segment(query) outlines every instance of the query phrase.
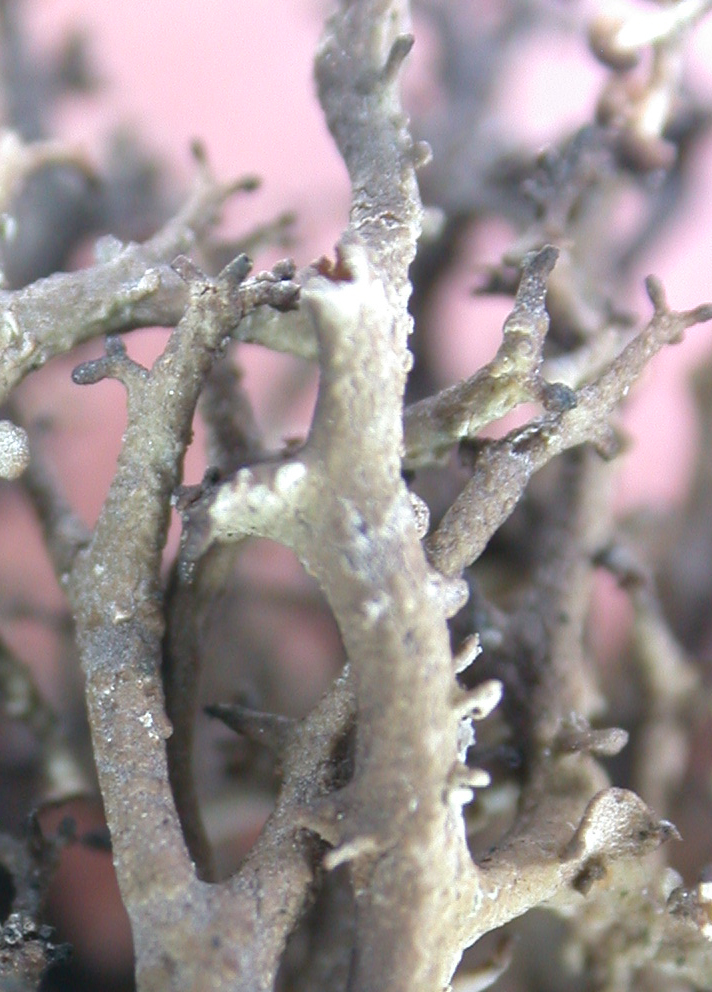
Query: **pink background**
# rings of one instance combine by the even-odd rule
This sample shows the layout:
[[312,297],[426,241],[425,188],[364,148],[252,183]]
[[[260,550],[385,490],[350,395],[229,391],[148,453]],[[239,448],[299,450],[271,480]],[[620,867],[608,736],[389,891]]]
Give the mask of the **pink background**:
[[[348,186],[345,171],[326,129],[313,91],[312,60],[327,3],[316,0],[102,0],[30,0],[26,6],[32,36],[40,47],[53,47],[69,27],[80,26],[89,34],[91,61],[106,82],[97,100],[73,98],[63,106],[57,120],[57,133],[101,161],[104,138],[117,124],[129,123],[168,166],[176,185],[186,185],[192,172],[188,147],[195,136],[203,139],[216,174],[224,178],[256,173],[264,180],[260,192],[240,198],[226,211],[225,232],[235,234],[291,208],[298,212],[297,241],[291,250],[299,265],[330,251],[348,217]],[[657,357],[625,409],[624,424],[636,441],[631,453],[621,460],[620,508],[642,503],[678,500],[692,465],[693,414],[684,379],[688,369],[712,348],[712,327],[692,329],[685,343]],[[89,523],[95,519],[111,478],[124,419],[122,389],[114,382],[80,390],[68,378],[77,357],[59,360],[27,383],[23,397],[32,414],[53,413],[55,434],[62,442],[57,470],[74,502]],[[539,145],[590,118],[604,74],[578,43],[562,38],[533,40],[530,54],[510,76],[501,98],[501,110],[522,138]],[[643,276],[652,271],[663,279],[672,306],[684,308],[712,298],[709,233],[712,228],[712,197],[705,193],[712,159],[712,138],[695,163],[696,190],[659,246],[642,261],[627,302],[645,318],[651,313],[642,289]],[[447,382],[468,376],[495,352],[507,303],[473,299],[468,293],[480,264],[496,261],[511,235],[493,223],[490,241],[480,234],[442,293],[441,316],[449,338],[442,352],[442,373]],[[5,502],[0,582],[29,597],[41,593],[51,605],[60,599],[27,510],[11,496]],[[56,703],[60,685],[55,668],[45,664],[50,647],[45,635],[19,624],[7,635],[36,666],[39,683]],[[269,419],[271,409],[265,386],[286,366],[283,360],[266,359],[257,349],[245,349],[243,359],[258,412]],[[416,28],[417,41],[408,75],[409,98],[416,104],[432,100],[428,70],[435,53],[430,37]],[[692,67],[699,86],[712,94],[712,78],[706,53],[712,52],[712,26],[703,23],[694,42]],[[165,338],[165,331],[133,335],[129,345],[133,355],[149,362]],[[296,424],[273,421],[274,438],[307,428],[308,408]],[[187,462],[188,481],[198,481],[203,467],[198,450]],[[97,953],[105,957],[112,921],[105,937],[97,937]],[[24,563],[21,573],[8,570],[12,560]],[[99,352],[98,344],[82,351],[82,357]]]
[[[313,91],[312,60],[327,3],[316,0],[206,0],[198,5],[191,0],[125,0],[120,4],[65,0],[32,0],[27,5],[33,36],[50,46],[70,27],[79,25],[90,36],[92,61],[106,82],[97,101],[70,100],[59,115],[58,130],[69,141],[100,157],[104,135],[120,122],[134,126],[149,149],[155,149],[177,179],[186,182],[190,177],[189,141],[203,138],[216,173],[224,178],[254,172],[264,180],[261,192],[234,202],[226,212],[226,230],[235,233],[290,208],[298,212],[298,242],[292,250],[300,264],[330,250],[347,217],[348,189],[345,171],[328,134]],[[675,498],[690,466],[690,448],[680,443],[681,421],[688,433],[693,419],[684,384],[685,370],[712,347],[712,330],[708,327],[692,330],[684,347],[670,349],[652,363],[644,384],[627,405],[625,424],[636,437],[635,449],[622,466],[622,503]],[[501,114],[530,145],[541,145],[589,117],[605,73],[576,40],[561,36],[533,38],[529,55],[513,69],[500,97]],[[649,271],[663,278],[672,305],[683,308],[710,298],[708,233],[712,227],[712,198],[703,194],[712,155],[712,140],[707,139],[708,153],[696,162],[697,196],[688,196],[686,210],[641,265],[627,301],[644,317],[650,313],[641,282]],[[474,301],[465,292],[473,283],[477,265],[494,260],[509,241],[509,234],[495,231],[491,244],[479,237],[470,257],[464,258],[444,306],[443,326],[453,326],[453,337],[444,351],[443,373],[452,380],[468,375],[495,350],[506,304],[501,301]],[[416,22],[418,38],[409,69],[408,89],[416,106],[429,100],[429,64],[434,54],[425,26]],[[712,73],[707,55],[712,49],[712,25],[701,24],[691,45],[691,69],[700,88],[712,94]],[[252,353],[244,358],[255,386],[270,377]],[[98,505],[88,494],[76,494],[91,518]],[[74,407],[76,387],[67,386]]]
[[[90,38],[92,63],[106,82],[95,101],[76,97],[64,105],[57,123],[61,135],[101,159],[107,133],[127,122],[163,160],[177,186],[190,182],[190,140],[201,137],[219,177],[259,174],[264,184],[257,194],[239,198],[227,207],[224,231],[235,235],[288,209],[297,211],[296,243],[290,250],[300,265],[331,250],[348,216],[348,181],[316,102],[312,73],[313,55],[329,3],[324,0],[202,0],[125,0],[120,4],[67,0],[29,0],[27,8],[34,38],[51,47],[72,27],[80,26]],[[683,345],[667,349],[654,360],[626,405],[622,422],[635,443],[619,462],[618,505],[622,510],[645,503],[666,504],[679,500],[693,468],[694,412],[685,380],[688,370],[712,349],[712,325],[691,329]],[[510,64],[500,90],[498,114],[527,147],[540,147],[589,120],[607,73],[588,53],[584,38],[535,34],[523,56]],[[39,375],[26,391],[36,413],[53,411],[57,430],[67,441],[60,468],[66,487],[88,522],[94,521],[110,481],[123,423],[122,389],[114,382],[82,390],[68,380],[75,358],[53,363],[50,389]],[[712,163],[712,135],[693,166],[694,183],[675,222],[640,262],[621,301],[647,321],[651,311],[642,284],[651,271],[662,279],[672,306],[682,309],[712,298],[709,275],[712,208],[708,177]],[[439,310],[445,337],[439,355],[444,383],[466,377],[495,353],[508,303],[502,299],[473,299],[469,292],[481,264],[495,262],[512,242],[512,232],[495,222],[481,228],[440,294]],[[282,420],[266,387],[291,367],[289,360],[245,347],[240,354],[255,407],[273,442],[306,431],[310,412],[308,403],[289,421]],[[417,111],[438,105],[431,69],[438,54],[426,22],[415,20],[416,44],[406,69],[407,102]],[[699,24],[689,46],[688,72],[701,92],[712,94],[712,18]],[[165,339],[164,331],[131,335],[128,346],[136,358],[149,363]],[[199,443],[186,460],[186,478],[193,483],[201,477],[203,461]],[[485,0],[473,4],[473,17],[492,6]],[[87,451],[91,451],[91,485],[87,473]],[[263,265],[274,259],[274,252],[256,261]]]

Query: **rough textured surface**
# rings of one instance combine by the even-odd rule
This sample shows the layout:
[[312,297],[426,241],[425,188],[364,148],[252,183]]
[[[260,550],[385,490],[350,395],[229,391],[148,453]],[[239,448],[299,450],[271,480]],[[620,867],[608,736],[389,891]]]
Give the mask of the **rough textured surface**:
[[[118,379],[127,395],[127,422],[113,479],[94,528],[80,522],[44,458],[37,428],[0,422],[0,475],[17,477],[40,518],[47,550],[71,608],[71,619],[45,615],[81,664],[94,767],[88,770],[18,653],[0,641],[0,714],[25,723],[37,741],[37,772],[59,804],[97,778],[120,892],[132,928],[138,992],[443,992],[452,986],[485,989],[510,966],[529,987],[556,987],[506,935],[487,960],[454,975],[469,945],[540,907],[566,921],[560,947],[589,990],[656,989],[673,974],[676,990],[710,986],[711,884],[703,872],[690,886],[668,865],[665,843],[681,836],[668,817],[682,776],[707,774],[705,675],[667,619],[655,572],[673,561],[695,627],[709,632],[709,561],[689,571],[640,525],[619,529],[611,511],[609,463],[621,446],[615,412],[653,355],[712,314],[710,304],[674,312],[654,278],[646,283],[654,316],[632,333],[607,287],[626,251],[600,239],[623,194],[655,195],[648,168],[674,170],[705,115],[676,115],[684,94],[675,67],[682,37],[709,4],[679,4],[623,26],[595,23],[593,41],[613,69],[598,121],[536,158],[489,145],[481,118],[494,62],[540,8],[510,13],[497,30],[484,24],[478,60],[464,53],[458,1],[423,8],[435,33],[453,52],[441,79],[446,125],[459,127],[463,156],[435,129],[445,159],[424,183],[449,216],[426,225],[416,174],[430,150],[414,139],[401,103],[401,68],[414,42],[407,0],[340,0],[326,25],[314,62],[318,97],[351,181],[350,216],[333,253],[299,269],[289,259],[251,277],[247,256],[210,268],[228,250],[213,234],[226,195],[253,184],[217,184],[197,148],[198,181],[184,208],[143,244],[101,238],[91,267],[0,290],[0,396],[12,421],[23,423],[21,381],[49,359],[105,335],[104,353],[74,368],[75,385]],[[514,298],[495,357],[464,382],[444,386],[429,367],[422,329],[435,321],[429,305],[466,229],[496,209],[516,228],[517,241],[483,287]],[[99,845],[65,818],[48,841],[38,817],[25,843],[0,835],[0,981],[15,989],[36,984],[56,949],[40,923],[43,893],[65,845]],[[221,654],[230,694],[207,709],[240,735],[229,818],[244,848],[220,875],[214,844],[215,809],[202,798],[192,759],[211,638],[207,606],[236,618]],[[247,340],[317,363],[319,393],[306,437],[270,450],[227,349]],[[291,618],[285,651],[295,650],[305,616],[331,616],[345,663],[320,700],[298,715],[279,712],[265,674],[261,699],[239,684],[244,656],[288,683],[275,655],[284,624],[262,641],[239,628],[271,626],[270,599]],[[594,569],[610,571],[631,599],[634,643],[622,673],[597,670],[587,639]],[[269,588],[237,613],[239,559],[254,537],[289,548],[319,587]],[[9,208],[31,174],[61,167],[95,182],[85,163],[60,145],[0,134],[0,201]],[[201,396],[211,465],[198,486],[181,486],[183,462]],[[150,369],[130,358],[122,334],[155,322],[173,329]],[[681,532],[689,548],[705,525],[710,473],[706,452],[690,500],[695,527]],[[167,580],[161,569],[172,507],[183,517],[181,551]],[[483,435],[497,420],[527,402],[542,408],[498,440]],[[273,810],[259,831],[245,820],[256,797]],[[0,3],[0,41],[11,53],[17,39]],[[635,87],[621,72],[632,61],[641,66]],[[709,382],[698,387],[709,429]],[[8,89],[11,59],[0,60],[0,82]],[[5,220],[3,248],[10,251],[12,222]]]

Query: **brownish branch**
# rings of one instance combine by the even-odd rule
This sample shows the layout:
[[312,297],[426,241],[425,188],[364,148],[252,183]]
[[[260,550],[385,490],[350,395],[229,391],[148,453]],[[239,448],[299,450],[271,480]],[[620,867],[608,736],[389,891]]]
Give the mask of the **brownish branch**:
[[533,474],[560,452],[588,442],[611,452],[612,427],[611,418],[616,408],[626,396],[648,362],[663,346],[680,340],[685,330],[695,324],[712,319],[712,306],[704,305],[688,311],[678,312],[668,310],[659,284],[650,277],[646,284],[656,311],[648,326],[623,349],[595,380],[577,391],[575,407],[514,430],[501,440],[485,444],[477,459],[472,477],[427,542],[430,559],[434,566],[445,575],[454,576],[479,557],[491,537],[512,512]]
[[57,274],[19,290],[0,291],[0,401],[6,399],[11,389],[31,371],[43,365],[51,358],[69,351],[79,343],[101,335],[154,325],[173,326],[181,319],[190,297],[185,284],[169,266],[175,257],[189,250],[216,223],[222,203],[239,184],[219,185],[202,169],[194,192],[181,211],[146,243],[124,245],[111,237],[101,239],[97,246],[98,264],[76,272]]
[[405,467],[413,468],[424,463],[441,460],[458,441],[475,437],[487,424],[502,417],[520,403],[531,401],[544,402],[547,406],[572,404],[573,396],[569,390],[559,385],[558,394],[541,378],[542,349],[549,326],[549,317],[545,307],[546,283],[559,253],[553,246],[547,246],[525,259],[514,308],[505,321],[502,342],[494,359],[476,372],[474,376],[410,406],[405,411]]
[[[297,289],[279,280],[242,283],[249,267],[244,255],[228,266],[214,284],[184,258],[175,263],[179,276],[186,281],[191,303],[150,373],[131,362],[116,342],[105,357],[76,370],[77,381],[90,382],[108,375],[118,376],[128,389],[128,423],[115,476],[89,546],[75,557],[68,585],[76,619],[96,765],[112,839],[115,865],[122,895],[133,926],[140,988],[148,990],[194,988],[195,972],[183,968],[186,951],[181,920],[188,906],[201,921],[215,898],[198,884],[184,841],[169,783],[164,742],[171,732],[164,711],[160,675],[163,622],[159,564],[167,530],[171,495],[179,483],[183,457],[200,389],[226,337],[246,307],[268,303],[287,305]],[[195,937],[204,954],[211,945],[210,926]],[[181,962],[178,976],[170,977],[177,961]],[[196,968],[205,962],[195,954]]]

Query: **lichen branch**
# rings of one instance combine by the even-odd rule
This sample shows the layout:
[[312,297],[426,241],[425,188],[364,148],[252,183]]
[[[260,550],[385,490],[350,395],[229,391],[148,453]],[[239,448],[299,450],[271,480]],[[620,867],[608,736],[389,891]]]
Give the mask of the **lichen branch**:
[[123,897],[134,926],[139,980],[148,988],[158,988],[155,968],[162,974],[169,965],[156,961],[157,947],[149,931],[160,917],[175,912],[175,894],[203,900],[184,841],[169,784],[164,743],[171,731],[164,710],[160,678],[161,642],[163,631],[160,580],[161,551],[165,542],[171,495],[177,486],[199,392],[217,354],[246,307],[275,301],[278,306],[290,305],[297,291],[278,276],[260,287],[255,280],[243,282],[249,268],[244,258],[237,258],[213,283],[186,260],[175,265],[187,285],[190,304],[150,373],[136,369],[114,343],[108,356],[79,376],[88,381],[113,373],[128,381],[131,392],[128,423],[114,479],[88,547],[76,554],[67,588],[75,611],[78,643],[87,684],[87,696],[96,765],[113,840],[114,859]]
[[448,576],[458,575],[462,569],[477,559],[492,536],[514,509],[532,475],[559,453],[587,442],[615,454],[616,443],[612,433],[611,418],[616,408],[626,396],[648,362],[664,345],[679,341],[686,329],[695,324],[712,319],[712,306],[705,305],[683,312],[668,311],[659,283],[651,277],[646,283],[655,312],[650,322],[601,373],[595,380],[576,391],[574,406],[512,431],[500,441],[486,442],[477,457],[472,477],[427,542],[430,559],[436,568]]
[[544,303],[547,279],[558,257],[558,251],[551,246],[547,246],[525,259],[514,308],[506,320],[503,329],[503,340],[494,359],[470,378],[408,407],[405,412],[405,466],[412,469],[425,462],[439,460],[460,440],[474,438],[489,423],[502,417],[520,403],[528,401],[544,402],[547,408],[572,406],[575,400],[571,391],[560,385],[557,392],[541,378],[540,372],[544,340],[549,326],[549,319]]

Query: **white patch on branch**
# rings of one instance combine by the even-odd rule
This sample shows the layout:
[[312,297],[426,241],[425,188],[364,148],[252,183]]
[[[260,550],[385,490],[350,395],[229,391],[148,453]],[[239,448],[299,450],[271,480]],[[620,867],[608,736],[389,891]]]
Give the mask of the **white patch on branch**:
[[29,463],[29,445],[27,435],[24,430],[8,421],[0,421],[0,478],[15,479],[22,473]]

